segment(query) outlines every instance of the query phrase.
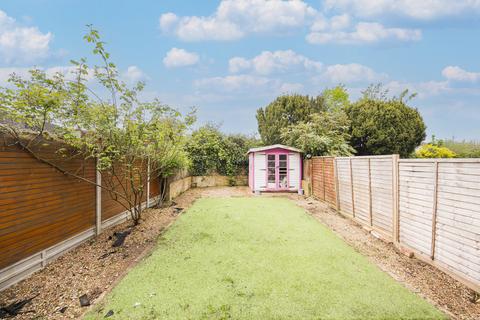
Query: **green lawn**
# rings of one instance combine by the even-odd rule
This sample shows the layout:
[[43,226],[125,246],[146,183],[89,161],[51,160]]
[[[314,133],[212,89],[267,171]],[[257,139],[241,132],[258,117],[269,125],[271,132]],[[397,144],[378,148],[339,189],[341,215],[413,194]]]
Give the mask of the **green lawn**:
[[329,230],[289,200],[281,198],[256,197],[252,198],[207,198],[198,200],[161,238],[154,253],[130,272],[106,299],[104,304],[86,318],[102,318],[109,309],[115,311],[113,319],[420,319],[443,319],[443,315],[427,302],[407,290],[346,244]]

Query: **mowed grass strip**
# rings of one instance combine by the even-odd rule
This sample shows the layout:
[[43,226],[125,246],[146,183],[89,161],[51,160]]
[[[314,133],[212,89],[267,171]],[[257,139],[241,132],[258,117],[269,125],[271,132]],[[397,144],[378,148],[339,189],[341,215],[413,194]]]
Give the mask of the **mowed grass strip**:
[[289,200],[281,198],[257,197],[253,198],[207,198],[198,200],[161,238],[153,254],[131,271],[107,297],[105,303],[87,316],[87,318],[102,318],[110,310],[114,311],[113,319],[442,319],[446,317],[424,300],[407,290],[350,247],[325,227]]

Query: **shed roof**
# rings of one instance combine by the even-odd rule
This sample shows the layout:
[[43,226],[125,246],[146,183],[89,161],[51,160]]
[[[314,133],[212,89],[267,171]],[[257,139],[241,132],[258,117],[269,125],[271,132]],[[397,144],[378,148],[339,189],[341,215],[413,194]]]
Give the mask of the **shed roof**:
[[249,149],[247,153],[258,152],[264,151],[272,149],[279,148],[288,150],[301,153],[303,152],[302,150],[292,147],[280,144],[274,144],[276,145],[272,145],[254,148]]

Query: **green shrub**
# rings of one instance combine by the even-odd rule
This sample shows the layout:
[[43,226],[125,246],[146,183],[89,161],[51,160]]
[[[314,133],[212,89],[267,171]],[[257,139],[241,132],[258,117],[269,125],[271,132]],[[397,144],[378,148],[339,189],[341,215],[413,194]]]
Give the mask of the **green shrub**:
[[408,157],[425,138],[425,133],[426,127],[422,118],[418,110],[407,105],[404,98],[407,93],[407,90],[397,98],[386,98],[386,91],[382,91],[381,86],[374,86],[366,90],[362,98],[347,108],[347,114],[351,122],[351,144],[356,150],[358,155],[370,155],[399,154],[404,157]]
[[205,125],[192,133],[186,145],[186,150],[189,156],[191,164],[190,173],[195,176],[218,174],[233,177],[242,174],[246,174],[248,169],[248,158],[247,153],[248,149],[257,145],[258,141],[254,138],[239,134],[231,135],[227,135],[222,133],[217,126],[211,125]]

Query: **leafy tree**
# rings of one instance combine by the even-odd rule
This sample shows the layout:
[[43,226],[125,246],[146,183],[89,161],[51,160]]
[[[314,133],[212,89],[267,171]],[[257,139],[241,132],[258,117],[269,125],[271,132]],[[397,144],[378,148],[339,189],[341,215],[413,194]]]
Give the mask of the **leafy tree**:
[[215,174],[219,166],[219,158],[224,156],[222,154],[224,150],[224,143],[222,134],[216,126],[209,124],[194,131],[191,135],[186,144],[186,151],[188,154],[191,161],[190,172],[197,176]]
[[[62,165],[62,161],[54,161],[41,152],[41,147],[47,144],[57,148],[56,153],[61,157],[80,157],[86,159],[96,159],[96,167],[102,175],[102,187],[130,213],[132,220],[136,224],[140,221],[147,180],[147,166],[150,167],[151,176],[164,178],[170,175],[176,170],[188,164],[187,156],[184,151],[185,133],[194,120],[193,113],[185,116],[156,100],[144,102],[138,98],[145,84],[139,83],[131,88],[121,81],[115,64],[110,61],[110,55],[106,50],[97,30],[91,28],[84,39],[93,46],[93,52],[102,63],[90,69],[85,59],[72,62],[75,69],[73,80],[61,74],[48,77],[42,70],[34,69],[27,80],[14,75],[10,79],[10,87],[0,89],[0,113],[4,118],[0,125],[0,132],[7,136],[13,143],[39,160],[63,173],[91,184],[98,185],[77,171]],[[88,87],[89,77],[93,77],[97,85],[100,85],[110,98],[106,99]]]
[[348,107],[350,103],[349,95],[344,85],[339,85],[332,88],[328,88],[323,91],[321,95],[325,102],[327,109],[331,111],[332,110],[344,109]]
[[349,145],[348,138],[348,120],[341,115],[334,113],[323,112],[325,113],[311,115],[311,119],[308,121],[289,126],[281,135],[287,145],[293,146],[303,150],[306,154],[310,154],[314,156],[332,155],[333,156],[347,156],[351,155],[356,151]]
[[200,175],[219,174],[232,177],[244,173],[248,167],[248,159],[246,154],[248,149],[258,144],[257,140],[240,134],[234,135],[226,135],[221,132],[217,126],[209,124],[199,128],[193,132],[186,145],[186,150],[191,160],[191,165],[190,170],[193,175]]
[[433,144],[425,144],[418,148],[415,152],[415,157],[420,158],[452,158],[456,157],[456,154],[452,151],[446,147],[440,146]]
[[258,124],[258,130],[264,144],[270,144],[283,143],[281,132],[290,125],[293,125],[303,121],[308,121],[312,113],[319,113],[326,110],[326,107],[322,96],[312,97],[295,94],[293,95],[283,95],[277,98],[266,107],[258,109],[256,117]]
[[317,156],[324,155],[345,156],[352,155],[355,151],[349,144],[350,135],[349,134],[350,122],[344,110],[349,106],[349,95],[343,86],[338,86],[331,89],[327,89],[322,92],[322,96],[325,107],[325,111],[311,114],[307,121],[302,121],[287,127],[281,134],[282,140],[285,144],[302,149],[305,153]]
[[407,103],[414,95],[407,96],[409,91],[403,92],[399,97],[389,98],[386,97],[387,91],[383,90],[378,85],[365,90],[363,97],[345,109],[351,122],[350,128],[351,140],[351,144],[355,149],[359,155],[368,155],[399,154],[404,157],[408,157],[425,138],[425,133],[426,127],[420,114],[417,109],[408,106]]

